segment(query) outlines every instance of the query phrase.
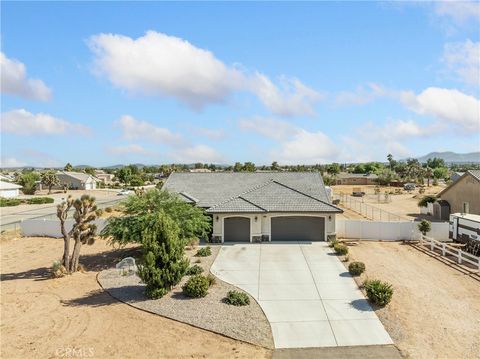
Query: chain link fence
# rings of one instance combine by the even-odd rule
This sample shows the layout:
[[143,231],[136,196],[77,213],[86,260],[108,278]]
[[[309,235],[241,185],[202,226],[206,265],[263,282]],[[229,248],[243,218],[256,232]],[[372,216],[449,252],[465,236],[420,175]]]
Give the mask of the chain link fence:
[[333,197],[334,200],[338,201],[339,205],[343,207],[351,210],[363,216],[368,219],[378,221],[404,221],[407,219],[400,216],[373,206],[344,193],[334,194]]

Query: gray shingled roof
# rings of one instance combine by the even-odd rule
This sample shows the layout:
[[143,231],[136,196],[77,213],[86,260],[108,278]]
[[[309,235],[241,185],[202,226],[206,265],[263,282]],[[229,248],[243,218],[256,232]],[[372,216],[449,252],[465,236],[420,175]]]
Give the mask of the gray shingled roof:
[[480,181],[480,170],[470,170],[466,171],[468,172],[474,177],[478,180]]
[[326,193],[322,178],[319,173],[310,172],[306,173],[292,172],[244,173],[220,172],[222,173],[172,173],[166,182],[164,188],[175,193],[186,193],[198,200],[197,205],[204,208],[208,208],[208,212],[280,212],[290,211],[299,212],[342,212],[338,207],[332,206]]

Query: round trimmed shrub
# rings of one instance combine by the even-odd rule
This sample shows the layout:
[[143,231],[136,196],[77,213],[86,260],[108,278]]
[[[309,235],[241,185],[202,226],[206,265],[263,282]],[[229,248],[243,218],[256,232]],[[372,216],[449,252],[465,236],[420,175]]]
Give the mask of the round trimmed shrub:
[[112,207],[106,207],[105,210],[106,213],[110,213],[114,211],[113,210]]
[[347,255],[349,250],[348,251],[348,247],[345,245],[340,243],[336,243],[333,248],[334,248],[335,253],[338,255]]
[[364,287],[366,291],[368,299],[373,303],[378,305],[383,306],[387,305],[390,301],[393,295],[393,287],[389,283],[378,280],[368,280],[364,282]]
[[228,292],[226,298],[224,299],[225,303],[236,306],[243,306],[248,305],[250,304],[250,300],[247,294],[243,292],[233,290]]
[[362,262],[351,262],[349,265],[348,269],[350,274],[354,276],[358,276],[362,274],[365,270],[365,264]]
[[207,277],[199,274],[192,277],[186,282],[182,288],[184,294],[190,297],[195,298],[206,297],[210,283]]
[[209,256],[212,254],[211,251],[211,247],[207,246],[207,247],[202,248],[198,250],[196,256],[200,257],[204,257]]
[[200,274],[204,271],[202,267],[196,264],[190,267],[189,267],[186,273],[188,275],[195,275]]

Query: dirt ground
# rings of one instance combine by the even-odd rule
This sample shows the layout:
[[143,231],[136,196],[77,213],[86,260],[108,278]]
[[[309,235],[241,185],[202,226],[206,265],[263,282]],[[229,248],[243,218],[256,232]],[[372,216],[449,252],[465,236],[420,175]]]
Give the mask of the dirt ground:
[[[354,198],[354,199],[399,216],[409,220],[416,219],[427,219],[432,220],[432,218],[420,214],[420,209],[417,204],[420,199],[426,195],[436,195],[446,186],[435,186],[425,187],[425,193],[420,194],[417,187],[414,191],[409,192],[402,190],[402,194],[391,194],[389,203],[384,203],[384,195],[385,191],[391,192],[395,192],[396,187],[380,186],[380,203],[379,198],[374,192],[375,185],[354,186],[352,185],[336,185],[332,187],[334,194],[344,193],[345,194],[351,195],[353,188],[359,188],[367,194],[363,198]],[[347,212],[344,218],[355,219],[360,219],[364,217],[356,218],[354,215]]]
[[271,351],[237,341],[169,319],[143,312],[115,300],[101,290],[96,280],[96,274],[114,263],[116,259],[127,256],[129,250],[114,250],[100,239],[94,245],[82,247],[83,261],[89,271],[58,279],[49,279],[49,268],[61,255],[63,243],[61,239],[43,238],[21,238],[14,240],[0,240],[1,260],[1,341],[0,357],[5,358],[64,358],[69,357],[98,358],[271,358]]
[[406,358],[480,358],[480,281],[464,274],[408,245],[397,242],[361,242],[357,245],[350,247],[350,261],[357,260],[366,263],[366,273],[358,280],[362,283],[365,278],[378,279],[390,282],[394,288],[394,294],[391,303],[384,308],[376,310],[377,314],[397,346]]

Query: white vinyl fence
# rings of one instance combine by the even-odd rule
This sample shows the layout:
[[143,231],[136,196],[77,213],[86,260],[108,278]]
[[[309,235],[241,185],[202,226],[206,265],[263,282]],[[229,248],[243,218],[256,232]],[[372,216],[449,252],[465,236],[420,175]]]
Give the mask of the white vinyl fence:
[[[379,221],[355,220],[337,219],[336,224],[336,230],[337,238],[346,239],[369,240],[403,240],[418,239],[421,234],[418,230],[418,222],[410,221],[387,221],[383,222]],[[438,241],[449,241],[449,225],[447,221],[440,223],[431,223],[432,230],[427,235],[434,238]]]
[[[62,237],[60,227],[60,221],[57,219],[34,219],[30,220],[25,220],[20,223],[21,231],[23,236],[30,236],[53,237],[57,238]],[[93,222],[97,225],[97,234],[105,227],[105,219],[98,219]],[[73,219],[67,219],[65,225],[67,231],[70,231],[73,225],[74,221]]]

